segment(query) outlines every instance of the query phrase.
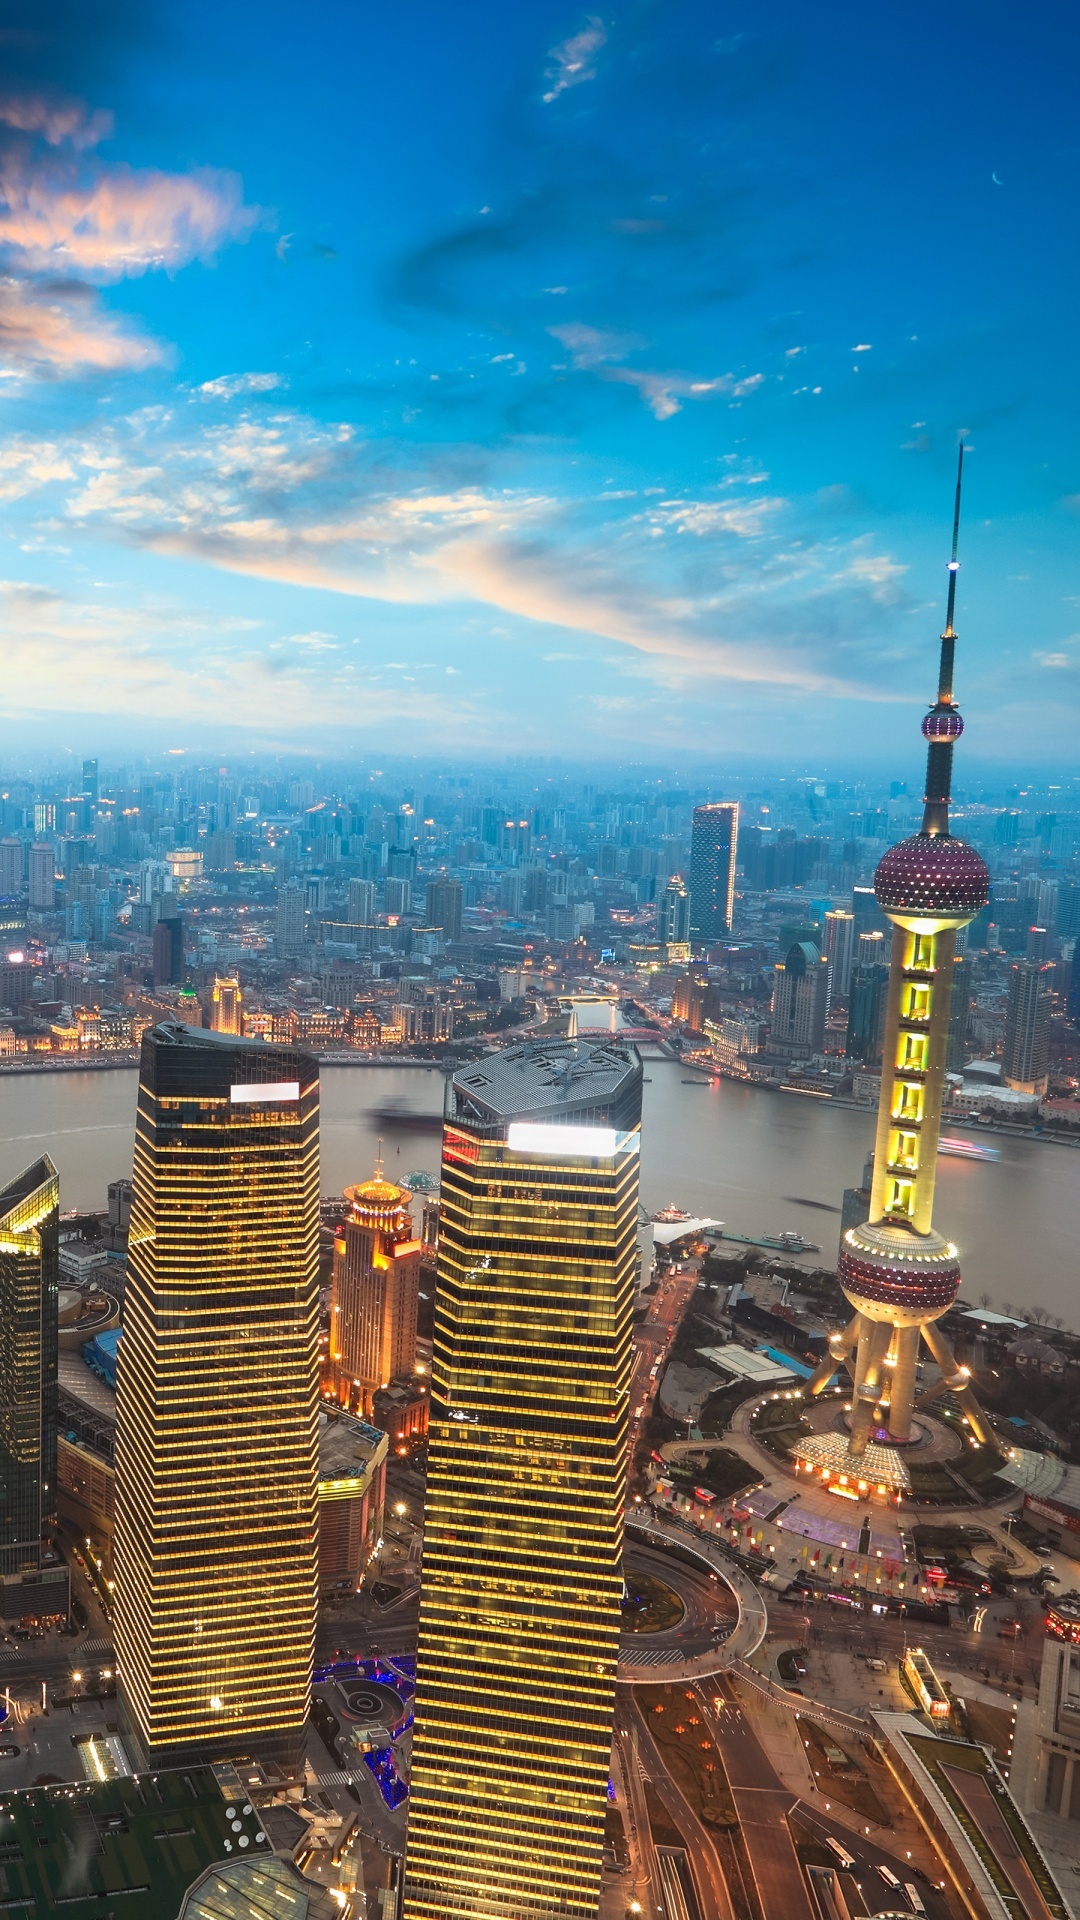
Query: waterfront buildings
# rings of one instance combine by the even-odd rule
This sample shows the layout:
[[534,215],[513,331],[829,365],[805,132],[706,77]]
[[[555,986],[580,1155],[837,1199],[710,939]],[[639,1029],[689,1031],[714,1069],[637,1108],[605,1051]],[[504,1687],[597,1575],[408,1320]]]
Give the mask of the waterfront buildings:
[[1021,1092],[1043,1094],[1047,1090],[1049,1029],[1053,967],[1039,960],[1025,959],[1013,963],[1009,977],[1003,1069],[1007,1086]]
[[384,1178],[380,1167],[373,1178],[344,1190],[348,1211],[335,1236],[326,1388],[341,1405],[371,1419],[374,1394],[395,1379],[412,1373],[416,1360],[419,1272],[422,1244],[413,1227],[409,1191]]
[[124,1327],[117,1378],[116,1643],[121,1694],[129,1729],[145,1762],[155,1765],[209,1755],[253,1753],[291,1770],[300,1758],[309,1699],[316,1603],[318,1154],[319,1087],[316,1064],[302,1053],[165,1022],[143,1035]]
[[690,941],[696,945],[703,946],[723,939],[732,927],[738,840],[739,806],[734,801],[695,806],[692,818],[690,873]]
[[59,1180],[53,1163],[45,1154],[0,1191],[0,1574],[8,1575],[39,1569],[43,1529],[56,1510],[57,1456],[57,1325],[59,1269]]
[[634,1048],[605,1040],[529,1041],[459,1070],[449,1086],[443,1141],[439,1257],[411,1797],[404,1903],[405,1920],[449,1920],[464,1913],[591,1920],[597,1911],[618,1647],[632,1317],[637,1270],[638,1152],[643,1072]]
[[955,1300],[961,1279],[956,1247],[933,1228],[932,1218],[946,1061],[956,932],[979,913],[988,899],[988,872],[979,854],[949,833],[952,751],[964,728],[953,694],[954,619],[962,453],[956,495],[946,626],[942,637],[937,698],[921,724],[929,748],[922,830],[885,853],[875,874],[875,898],[893,926],[890,970],[869,1218],[842,1235],[838,1276],[854,1315],[830,1340],[830,1352],[811,1379],[809,1392],[818,1393],[841,1365],[850,1371],[854,1387],[849,1443],[845,1449],[839,1435],[821,1435],[800,1450],[807,1463],[854,1467],[855,1481],[871,1438],[905,1446],[913,1437],[913,1415],[920,1336],[941,1370],[942,1387],[955,1392],[977,1441],[998,1445],[971,1391],[967,1369],[959,1366],[935,1323]]

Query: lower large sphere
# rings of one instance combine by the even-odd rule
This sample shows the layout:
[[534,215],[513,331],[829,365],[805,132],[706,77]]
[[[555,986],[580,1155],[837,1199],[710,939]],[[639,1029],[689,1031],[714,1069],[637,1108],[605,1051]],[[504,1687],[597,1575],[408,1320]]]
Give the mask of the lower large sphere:
[[942,924],[963,925],[983,909],[989,899],[989,874],[985,862],[975,849],[948,835],[919,833],[897,844],[884,855],[875,872],[874,892],[881,909],[892,918],[940,920]]
[[955,1249],[935,1232],[917,1237],[895,1227],[865,1225],[850,1230],[843,1238],[838,1266],[838,1280],[849,1302],[869,1319],[903,1327],[924,1325],[937,1319],[953,1304],[959,1290],[961,1275]]

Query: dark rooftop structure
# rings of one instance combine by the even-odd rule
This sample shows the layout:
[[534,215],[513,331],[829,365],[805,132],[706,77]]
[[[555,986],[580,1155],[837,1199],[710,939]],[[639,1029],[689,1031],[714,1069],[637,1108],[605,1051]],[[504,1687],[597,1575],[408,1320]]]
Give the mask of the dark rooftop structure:
[[[209,1766],[92,1782],[37,1787],[0,1795],[0,1905],[23,1920],[43,1920],[60,1912],[76,1920],[168,1920],[206,1910],[186,1904],[189,1891],[213,1868],[248,1861],[269,1866],[275,1855],[258,1810],[240,1793],[230,1797]],[[267,1913],[295,1914],[297,1920],[314,1920],[323,1913],[319,1889],[302,1881],[291,1866],[278,1860],[270,1871],[299,1889],[294,1905],[267,1906]],[[261,1908],[251,1899],[235,1913],[258,1914]],[[303,1898],[309,1891],[316,1905]]]
[[448,1085],[446,1115],[449,1122],[487,1131],[500,1130],[509,1123],[523,1121],[568,1122],[628,1129],[640,1123],[642,1068],[635,1046],[607,1036],[601,1041],[586,1039],[529,1040],[459,1069]]

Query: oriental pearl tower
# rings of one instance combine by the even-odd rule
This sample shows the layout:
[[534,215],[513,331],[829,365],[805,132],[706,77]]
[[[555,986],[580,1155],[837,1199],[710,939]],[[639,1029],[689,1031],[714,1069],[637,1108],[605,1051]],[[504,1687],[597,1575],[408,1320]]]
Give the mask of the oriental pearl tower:
[[960,445],[947,604],[936,701],[921,723],[928,750],[924,817],[919,832],[889,849],[877,866],[874,884],[876,899],[893,926],[881,1083],[869,1218],[843,1235],[837,1278],[855,1313],[846,1326],[830,1337],[830,1350],[807,1386],[816,1396],[842,1364],[854,1382],[847,1458],[857,1466],[871,1441],[901,1448],[920,1436],[913,1418],[920,1341],[924,1341],[941,1372],[941,1382],[920,1403],[948,1390],[956,1395],[976,1442],[999,1447],[968,1380],[936,1323],[954,1302],[961,1282],[957,1249],[932,1223],[956,935],[988,903],[989,875],[980,854],[949,832],[952,755],[964,725],[953,695],[954,625],[963,453]]

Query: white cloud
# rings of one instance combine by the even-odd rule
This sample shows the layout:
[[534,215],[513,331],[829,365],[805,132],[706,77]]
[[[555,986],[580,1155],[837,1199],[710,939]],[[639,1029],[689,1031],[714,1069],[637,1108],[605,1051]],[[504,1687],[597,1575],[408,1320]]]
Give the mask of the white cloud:
[[739,378],[731,373],[704,380],[679,372],[666,373],[611,364],[624,360],[628,354],[641,348],[644,343],[635,335],[604,332],[578,321],[549,326],[547,331],[571,352],[575,370],[596,372],[603,380],[629,386],[637,390],[657,419],[663,421],[680,412],[684,399],[699,399],[723,392],[738,400],[762,384],[764,375],[756,374]]
[[195,391],[206,398],[228,400],[247,393],[272,391],[281,388],[285,383],[280,374],[249,372],[241,374],[221,376],[201,383]]
[[596,77],[596,58],[607,42],[607,32],[601,20],[595,16],[590,16],[584,28],[549,50],[549,64],[545,72],[548,88],[543,95],[544,103],[551,103],[566,91]]

